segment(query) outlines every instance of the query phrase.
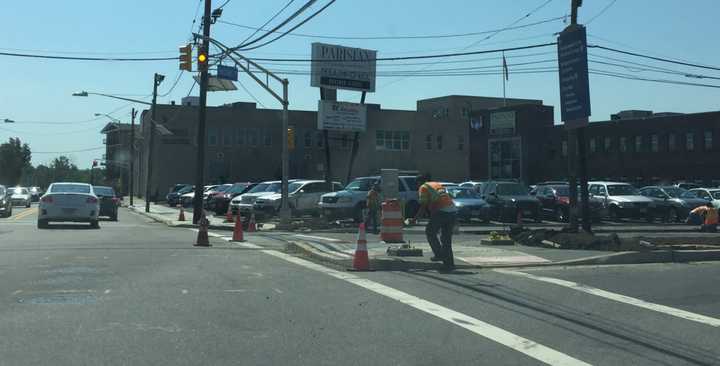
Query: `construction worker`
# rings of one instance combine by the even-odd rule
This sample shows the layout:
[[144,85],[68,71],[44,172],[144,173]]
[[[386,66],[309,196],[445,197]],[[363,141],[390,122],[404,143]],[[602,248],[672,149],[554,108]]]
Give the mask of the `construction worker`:
[[365,222],[366,227],[369,231],[372,223],[373,230],[372,232],[376,234],[378,233],[378,219],[381,202],[380,195],[381,190],[378,184],[374,184],[368,192],[366,199],[366,207],[368,211]]
[[[420,207],[415,217],[411,222],[416,222],[418,218],[426,214],[430,218],[425,230],[427,239],[434,254],[430,261],[442,261],[446,267],[454,268],[454,259],[452,249],[452,234],[456,219],[456,210],[453,200],[447,192],[444,186],[437,182],[430,181],[430,176],[426,174],[418,177],[417,179]],[[438,239],[438,233],[440,233],[440,239]]]
[[717,232],[718,218],[718,212],[711,202],[709,202],[704,206],[700,206],[692,210],[691,213],[692,214],[704,216],[703,223],[699,229],[703,232]]

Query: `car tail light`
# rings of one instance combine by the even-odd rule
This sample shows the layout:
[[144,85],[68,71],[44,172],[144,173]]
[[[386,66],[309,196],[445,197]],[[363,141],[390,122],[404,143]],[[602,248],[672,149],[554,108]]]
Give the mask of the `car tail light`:
[[121,200],[117,197],[113,197],[112,200],[114,203],[117,203]]
[[569,204],[569,197],[557,197],[557,201],[564,204]]
[[93,197],[88,197],[86,201],[86,203],[96,203],[98,202],[97,198]]
[[41,201],[44,203],[53,203],[53,197],[51,196],[45,196],[41,198]]

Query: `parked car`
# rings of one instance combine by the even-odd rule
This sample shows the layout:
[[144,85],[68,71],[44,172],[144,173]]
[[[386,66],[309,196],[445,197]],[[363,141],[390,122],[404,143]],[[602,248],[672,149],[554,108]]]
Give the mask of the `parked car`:
[[697,197],[695,192],[689,193],[684,189],[673,186],[648,186],[640,189],[639,193],[655,201],[655,209],[654,216],[662,218],[665,222],[684,222],[691,210],[699,206],[707,204],[708,200]]
[[622,218],[644,218],[651,222],[654,218],[654,214],[656,211],[656,205],[651,199],[640,194],[638,190],[628,183],[615,182],[594,181],[589,183],[589,192],[594,198],[599,199],[607,210],[608,217],[613,220],[618,220]]
[[40,197],[43,193],[40,187],[34,186],[29,188],[30,193],[32,202],[38,202]]
[[[264,182],[261,182],[252,189],[234,198],[230,202],[232,215],[235,215],[239,214],[244,217],[249,217],[253,212],[253,207],[256,199],[265,195],[269,195],[281,192],[281,181],[268,181]],[[296,180],[289,180],[288,183],[294,182]]]
[[95,194],[92,186],[85,183],[72,183],[61,182],[57,183],[52,183],[45,194],[41,197],[38,210],[37,228],[43,229],[48,227],[49,222],[88,222],[94,228],[99,228],[99,223],[98,218],[100,207],[98,198]]
[[702,199],[712,202],[715,208],[720,208],[720,189],[716,188],[698,188],[689,190],[689,192],[694,192],[695,196]]
[[10,198],[13,205],[18,206],[23,206],[27,208],[31,206],[32,201],[30,192],[29,192],[28,188],[24,187],[13,187],[9,189],[11,194]]
[[[319,205],[323,215],[330,219],[340,219],[351,218],[358,222],[363,221],[363,210],[365,209],[367,193],[373,185],[382,183],[380,176],[371,176],[367,177],[359,177],[350,182],[343,190],[322,195]],[[417,176],[399,176],[398,181],[399,198],[404,206],[404,211],[405,217],[413,217],[419,207],[417,188]]]
[[482,186],[485,182],[475,181],[467,181],[459,184],[460,187],[468,188],[472,188],[473,189],[479,194],[482,190]]
[[439,182],[442,186],[446,188],[459,187],[459,185],[458,183],[448,182]]
[[4,186],[0,185],[0,217],[6,218],[12,216],[12,211],[13,205],[10,196],[10,191]]
[[98,216],[102,216],[110,218],[113,221],[118,221],[118,212],[120,204],[121,199],[117,195],[113,188],[104,186],[93,186],[93,190],[99,201],[100,207]]
[[226,213],[231,200],[239,195],[249,192],[249,191],[259,184],[257,183],[244,182],[246,183],[236,183],[234,184],[224,192],[218,194],[210,195],[208,204],[217,215],[221,215]]
[[[560,222],[567,222],[569,218],[570,199],[569,184],[562,182],[544,182],[537,184],[534,195],[540,201],[543,213],[547,217]],[[588,195],[588,203],[590,216],[593,221],[598,221],[606,216],[604,208],[601,200],[590,195]],[[578,215],[582,216],[582,209],[580,201],[580,188],[578,185],[577,192],[578,196],[577,200],[578,208]]]
[[484,222],[490,222],[490,206],[486,201],[481,198],[479,193],[474,188],[462,187],[452,187],[447,189],[448,194],[452,197],[454,204],[458,211],[457,217],[461,221],[469,222],[473,219],[478,219]]
[[677,187],[686,190],[701,188],[701,186],[697,184],[688,182],[681,182],[674,185]]
[[189,184],[176,184],[171,188],[166,196],[166,201],[169,206],[173,206],[177,205],[180,201],[180,196],[193,190],[193,185]]
[[[189,207],[193,205],[193,204],[195,193],[194,189],[190,191],[181,195],[180,196],[180,204],[184,207]],[[206,193],[210,190],[218,186],[219,185],[205,185],[203,188],[203,203],[204,201],[205,193]]]
[[215,195],[222,194],[230,188],[234,184],[221,184],[223,185],[219,185],[212,189],[204,193],[203,198],[203,206],[204,208],[210,210],[214,210],[210,206],[211,197],[214,197]]
[[[322,195],[331,191],[325,181],[321,180],[298,180],[289,184],[288,189],[289,195],[288,202],[292,215],[313,214],[319,214],[320,210],[318,204]],[[253,209],[256,214],[262,217],[272,216],[279,212],[281,201],[281,193],[272,193],[274,194],[264,195],[259,197],[254,201]],[[344,187],[338,182],[333,182],[333,191],[341,190]]]
[[531,217],[537,222],[541,222],[541,214],[540,201],[536,198],[528,193],[528,188],[519,183],[508,181],[490,181],[483,185],[482,197],[491,207],[491,217],[501,221],[513,221],[521,211],[523,217]]

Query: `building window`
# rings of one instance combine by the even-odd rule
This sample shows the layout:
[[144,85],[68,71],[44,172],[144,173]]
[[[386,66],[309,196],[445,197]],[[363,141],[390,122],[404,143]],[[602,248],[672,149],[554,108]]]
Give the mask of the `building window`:
[[692,133],[687,133],[686,136],[686,150],[689,151],[694,151],[694,134]]
[[620,137],[619,143],[621,152],[627,152],[627,138],[625,137]]
[[471,110],[470,109],[466,107],[462,107],[461,112],[461,116],[464,118],[469,118],[470,114],[471,114]]
[[259,137],[258,136],[258,130],[256,129],[248,129],[247,132],[247,141],[248,145],[253,146],[257,146],[258,144]]
[[236,144],[240,145],[244,145],[245,143],[245,135],[246,131],[243,129],[239,128],[237,129],[236,130]]
[[377,130],[376,133],[376,150],[403,151],[409,151],[409,131],[391,131]]
[[232,145],[233,139],[233,135],[231,131],[232,130],[226,129],[224,131],[223,129],[222,138],[223,144],[224,146],[228,146]]
[[589,141],[589,148],[591,153],[595,153],[597,150],[596,142],[595,138],[591,138]]
[[217,129],[213,128],[209,128],[208,131],[208,145],[211,146],[216,146],[218,143],[218,138]]
[[459,151],[463,151],[464,150],[464,146],[465,142],[464,136],[458,136],[458,149]]
[[312,146],[312,131],[306,131],[304,134],[304,147],[307,148],[311,148]]
[[272,144],[272,135],[271,130],[267,129],[263,129],[262,131],[263,135],[263,142],[264,146],[271,146]]
[[713,136],[712,131],[705,131],[704,134],[704,144],[705,150],[712,150]]
[[612,146],[611,141],[612,141],[610,137],[605,137],[604,140],[604,151],[606,152],[610,152],[612,148]]
[[672,134],[672,133],[668,135],[668,150],[672,152],[672,151],[676,151],[676,138],[675,134]]
[[635,136],[635,152],[642,152],[642,145],[643,141],[642,140],[642,136]]
[[433,150],[433,145],[432,136],[433,135],[430,134],[426,135],[425,142],[426,150]]
[[659,151],[658,147],[659,143],[658,139],[658,135],[654,134],[652,135],[651,136],[651,152],[657,152]]
[[443,137],[442,135],[438,135],[436,138],[437,146],[437,150],[442,150],[443,148]]
[[568,145],[567,141],[562,141],[561,148],[562,157],[563,156],[567,156],[568,152]]
[[324,134],[322,131],[318,131],[316,134],[316,147],[319,148],[324,148]]

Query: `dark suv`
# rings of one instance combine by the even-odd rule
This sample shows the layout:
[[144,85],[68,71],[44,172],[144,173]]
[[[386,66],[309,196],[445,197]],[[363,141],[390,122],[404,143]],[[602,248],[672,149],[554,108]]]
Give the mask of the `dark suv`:
[[12,212],[13,205],[10,198],[11,194],[10,193],[5,186],[0,185],[0,217],[4,217],[6,218],[11,216]]
[[537,222],[541,222],[541,210],[540,201],[528,193],[528,188],[519,183],[513,182],[503,182],[491,181],[483,185],[482,197],[490,206],[490,216],[501,221],[513,221],[521,212],[523,217],[531,217]]
[[659,217],[668,222],[684,222],[691,210],[699,206],[705,205],[709,201],[699,197],[692,192],[687,191],[681,188],[674,186],[649,186],[639,189],[640,194],[653,200],[656,204],[655,217]]
[[118,211],[120,204],[120,198],[116,194],[113,188],[104,186],[93,186],[93,190],[99,201],[100,207],[98,216],[104,216],[108,217],[113,221],[118,221]]

